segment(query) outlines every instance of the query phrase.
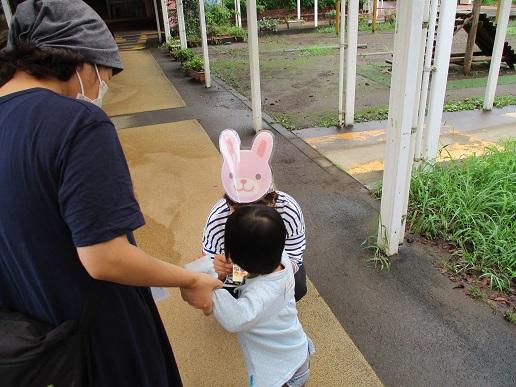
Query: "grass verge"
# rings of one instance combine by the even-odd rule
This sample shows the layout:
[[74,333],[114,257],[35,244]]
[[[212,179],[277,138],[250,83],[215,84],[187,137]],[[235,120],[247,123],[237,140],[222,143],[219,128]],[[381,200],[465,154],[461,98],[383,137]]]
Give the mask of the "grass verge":
[[516,281],[516,140],[509,140],[496,147],[487,148],[485,156],[480,157],[472,156],[465,159],[457,160],[431,165],[414,172],[410,190],[410,210],[409,217],[410,231],[424,236],[429,239],[443,239],[455,246],[455,253],[459,259],[459,270],[479,272],[481,278],[488,278],[490,287],[506,292]]

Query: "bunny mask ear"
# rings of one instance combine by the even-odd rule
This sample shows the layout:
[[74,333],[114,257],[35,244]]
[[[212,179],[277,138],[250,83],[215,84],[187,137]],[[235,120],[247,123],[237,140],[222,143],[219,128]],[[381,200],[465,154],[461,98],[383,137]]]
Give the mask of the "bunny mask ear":
[[253,145],[251,151],[257,156],[267,162],[269,162],[272,153],[274,140],[271,132],[267,131],[262,131],[254,138]]
[[233,173],[240,161],[240,140],[239,136],[237,132],[231,129],[226,129],[219,135],[219,145],[220,151],[223,157],[225,162],[232,171]]
[[273,146],[273,137],[272,133],[265,131],[260,132],[254,139],[252,148],[249,150],[240,150],[240,139],[236,131],[229,129],[225,129],[221,134],[219,138],[219,145],[224,161],[221,172],[221,179],[225,192],[232,200],[238,203],[251,203],[259,200],[272,189],[272,173],[269,162],[272,154]]

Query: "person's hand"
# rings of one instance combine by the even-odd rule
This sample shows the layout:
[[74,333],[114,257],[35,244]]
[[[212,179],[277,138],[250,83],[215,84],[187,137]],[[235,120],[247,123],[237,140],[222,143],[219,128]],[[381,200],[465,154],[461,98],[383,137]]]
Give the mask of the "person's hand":
[[213,259],[213,265],[215,269],[215,270],[219,276],[219,279],[224,279],[227,275],[232,274],[233,274],[233,264],[227,260],[225,255],[223,254],[217,254]]
[[203,311],[206,316],[212,313],[212,296],[213,290],[222,287],[222,282],[204,273],[197,273],[194,281],[191,286],[181,288],[181,295],[184,301],[188,302],[192,306]]
[[224,254],[219,254],[214,257],[214,268],[217,273],[219,277],[219,279],[222,279],[229,275],[233,273],[233,265],[226,258]]

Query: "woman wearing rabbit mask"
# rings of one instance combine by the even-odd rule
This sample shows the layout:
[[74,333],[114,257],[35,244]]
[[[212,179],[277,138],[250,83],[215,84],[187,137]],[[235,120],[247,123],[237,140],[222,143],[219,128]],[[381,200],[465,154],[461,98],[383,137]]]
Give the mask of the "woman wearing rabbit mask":
[[134,195],[130,176],[115,128],[107,116],[99,107],[111,76],[122,70],[117,45],[103,21],[90,7],[80,0],[27,0],[19,5],[11,23],[7,49],[0,54],[0,307],[54,326],[70,320],[78,321],[86,304],[95,303],[97,310],[88,331],[88,343],[92,353],[89,386],[182,386],[169,341],[148,286],[180,287],[184,298],[195,307],[210,313],[213,289],[223,284],[205,274],[193,273],[150,256],[135,246],[132,231],[144,224],[144,219]]
[[232,281],[233,265],[227,261],[224,252],[224,234],[225,224],[230,214],[238,208],[250,204],[262,204],[275,208],[281,216],[287,229],[287,236],[284,250],[291,260],[295,275],[295,298],[297,302],[307,293],[306,274],[303,262],[303,256],[306,246],[304,217],[301,208],[294,198],[285,192],[274,190],[271,168],[269,164],[273,148],[273,134],[267,131],[262,131],[255,137],[251,150],[240,150],[240,139],[236,131],[228,129],[222,132],[219,138],[219,145],[224,161],[221,171],[221,178],[225,192],[224,197],[215,203],[208,215],[203,234],[202,243],[203,254],[213,255],[215,271],[219,274],[219,279],[224,279],[224,287],[236,296],[236,284]]

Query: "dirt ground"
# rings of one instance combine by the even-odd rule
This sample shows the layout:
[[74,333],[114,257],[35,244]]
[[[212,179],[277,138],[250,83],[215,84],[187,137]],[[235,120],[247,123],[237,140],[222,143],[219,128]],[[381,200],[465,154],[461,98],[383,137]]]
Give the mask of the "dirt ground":
[[[331,125],[331,118],[335,117],[338,101],[338,49],[325,47],[338,45],[338,39],[334,32],[309,32],[294,34],[271,35],[260,37],[260,57],[262,100],[264,110],[289,128],[304,128]],[[390,66],[385,61],[391,58],[394,36],[393,30],[373,33],[369,32],[359,32],[358,44],[366,44],[367,48],[358,48],[356,102],[356,111],[360,112],[377,107],[384,107],[388,106],[390,83]],[[210,54],[212,70],[218,76],[244,95],[250,97],[250,88],[247,43],[219,46],[210,46]],[[486,63],[475,65],[472,75],[468,77],[462,76],[462,67],[452,65],[450,71],[447,100],[458,100],[466,97],[483,96],[489,65]],[[498,95],[516,94],[516,72],[503,65],[500,74],[500,83],[497,91]],[[464,52],[467,34],[460,30],[454,37],[452,52]],[[516,48],[516,36],[511,36],[508,42]]]

